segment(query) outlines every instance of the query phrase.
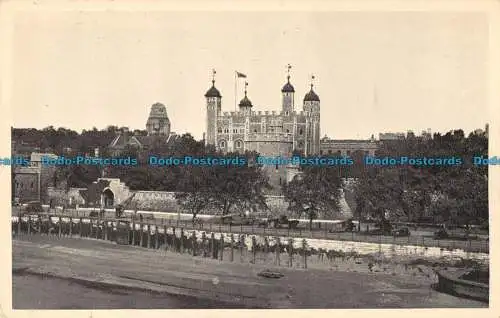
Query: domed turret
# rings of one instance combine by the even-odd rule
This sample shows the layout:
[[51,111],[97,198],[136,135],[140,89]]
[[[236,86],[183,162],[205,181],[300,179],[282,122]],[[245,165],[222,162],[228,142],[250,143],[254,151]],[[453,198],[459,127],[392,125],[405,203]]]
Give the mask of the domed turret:
[[293,86],[290,82],[290,76],[287,77],[287,82],[283,87],[281,91],[283,93],[294,93],[295,91]]
[[315,93],[313,89],[313,85],[311,83],[311,90],[306,94],[304,98],[304,102],[318,102],[320,101],[319,96]]
[[245,82],[245,90],[244,94],[245,94],[244,98],[240,101],[239,106],[241,111],[250,111],[253,105],[252,104],[252,103],[247,96],[247,88],[248,84],[249,83]]
[[287,82],[283,87],[281,91],[282,93],[282,109],[285,114],[287,114],[293,111],[294,107],[294,96],[295,90],[293,86],[290,82],[290,72],[291,66],[289,63],[287,67],[288,69]]
[[219,91],[215,86],[215,80],[212,80],[212,87],[206,92],[205,97],[208,98],[215,97],[220,98],[222,97]]

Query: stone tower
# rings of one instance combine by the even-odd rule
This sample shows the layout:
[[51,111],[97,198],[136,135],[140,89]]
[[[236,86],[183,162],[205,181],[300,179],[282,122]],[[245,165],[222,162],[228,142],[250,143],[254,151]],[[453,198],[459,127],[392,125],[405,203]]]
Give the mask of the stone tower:
[[290,80],[290,74],[289,74],[291,67],[292,66],[288,65],[288,69],[287,82],[283,87],[281,91],[282,93],[282,110],[286,115],[287,111],[289,113],[293,112],[294,108],[294,95],[295,91],[293,86],[291,85]]
[[160,135],[169,136],[171,127],[170,121],[168,117],[165,105],[160,103],[156,103],[151,106],[151,110],[146,124],[146,129],[149,136]]
[[217,145],[217,119],[221,112],[221,101],[222,97],[219,91],[215,86],[215,76],[216,72],[214,69],[213,72],[212,87],[207,91],[205,95],[207,104],[207,112],[206,133],[206,137],[205,141],[206,145]]
[[[303,102],[303,109],[307,115],[306,130],[306,134],[305,155],[315,155],[319,154],[320,150],[320,100],[318,95],[314,92],[313,88],[313,84],[311,81],[311,88],[309,92],[305,95]],[[314,80],[315,76],[312,76],[312,80]]]

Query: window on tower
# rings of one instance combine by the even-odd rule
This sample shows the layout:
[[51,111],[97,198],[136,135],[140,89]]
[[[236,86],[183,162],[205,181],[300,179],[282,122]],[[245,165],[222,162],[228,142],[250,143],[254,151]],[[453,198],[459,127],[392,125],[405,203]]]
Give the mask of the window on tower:
[[299,130],[299,135],[302,135],[303,134],[303,130],[301,127]]
[[220,127],[218,130],[218,133],[222,133],[222,129]]

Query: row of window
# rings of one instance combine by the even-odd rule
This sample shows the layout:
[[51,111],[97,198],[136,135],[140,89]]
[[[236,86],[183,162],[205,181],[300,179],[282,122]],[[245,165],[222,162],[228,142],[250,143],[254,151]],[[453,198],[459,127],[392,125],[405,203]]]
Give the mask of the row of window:
[[[337,151],[334,153],[331,149],[327,152],[329,155],[334,154],[340,156],[341,155],[341,151]],[[346,155],[349,156],[350,156],[352,152],[350,151],[346,151]],[[320,150],[320,155],[326,154],[327,153],[322,150]],[[369,155],[369,151],[364,151],[364,155],[367,156]]]
[[[235,141],[235,148],[239,149],[240,147],[241,149],[243,145],[242,141],[238,140],[239,141]],[[226,148],[226,141],[222,140],[221,142],[220,140],[219,146],[220,144],[220,148]]]
[[[16,189],[20,189],[18,188],[22,189],[24,188],[24,184],[22,183],[20,183],[16,182],[15,185]],[[30,189],[33,189],[34,188],[34,184],[32,181],[30,184]]]
[[[219,128],[218,131],[218,133],[229,133],[230,130],[227,128],[223,129]],[[244,129],[242,127],[239,131],[240,134],[244,133]],[[233,129],[232,133],[238,133],[238,129]],[[299,135],[301,135],[303,134],[303,130],[301,129],[299,129]],[[289,129],[286,129],[286,133],[291,133]],[[272,128],[271,127],[270,132],[274,132],[274,128]],[[259,131],[256,129],[254,129],[254,133],[256,133]]]

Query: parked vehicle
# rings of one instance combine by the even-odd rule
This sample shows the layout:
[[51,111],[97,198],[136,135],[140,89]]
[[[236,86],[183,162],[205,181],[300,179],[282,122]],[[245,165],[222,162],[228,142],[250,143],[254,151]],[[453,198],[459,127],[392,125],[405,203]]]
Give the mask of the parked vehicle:
[[281,228],[287,228],[294,229],[298,228],[299,220],[289,220],[287,216],[283,215],[278,218],[271,218],[267,220],[268,226],[268,227]]
[[25,212],[29,214],[32,213],[39,213],[44,212],[41,203],[38,201],[32,201],[27,203],[25,208]]
[[410,231],[408,227],[402,227],[404,228],[397,229],[392,231],[393,236],[398,237],[406,237],[410,236]]

